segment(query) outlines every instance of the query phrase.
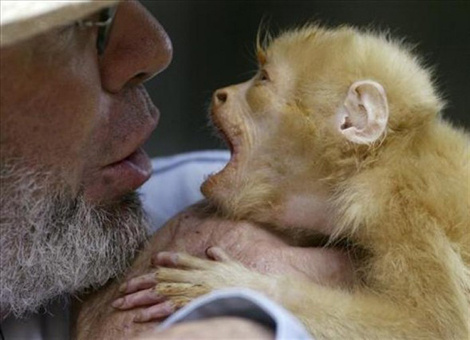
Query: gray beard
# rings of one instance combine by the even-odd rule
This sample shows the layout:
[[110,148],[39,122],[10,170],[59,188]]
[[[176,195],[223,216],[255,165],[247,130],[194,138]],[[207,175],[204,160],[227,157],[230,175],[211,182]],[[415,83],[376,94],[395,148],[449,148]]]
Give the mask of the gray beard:
[[96,288],[102,286],[110,279],[123,273],[147,236],[147,225],[140,201],[136,194],[131,194],[112,204],[105,206],[92,206],[81,197],[73,198],[64,190],[51,189],[46,183],[50,182],[51,176],[35,174],[2,165],[0,171],[0,318],[12,313],[16,317],[24,317],[27,313],[35,312],[53,299],[58,297],[81,293],[86,288]]

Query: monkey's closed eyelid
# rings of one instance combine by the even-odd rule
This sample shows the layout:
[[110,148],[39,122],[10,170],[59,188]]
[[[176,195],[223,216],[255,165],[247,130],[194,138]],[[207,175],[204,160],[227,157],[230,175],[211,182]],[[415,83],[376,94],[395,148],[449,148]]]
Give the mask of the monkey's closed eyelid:
[[271,81],[269,74],[265,69],[261,69],[260,71],[259,78],[260,81]]

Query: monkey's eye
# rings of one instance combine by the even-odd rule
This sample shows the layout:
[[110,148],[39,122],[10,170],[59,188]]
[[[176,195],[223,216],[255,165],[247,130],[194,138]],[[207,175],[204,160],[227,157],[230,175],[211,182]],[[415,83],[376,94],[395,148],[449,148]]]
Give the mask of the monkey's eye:
[[271,80],[268,73],[265,69],[261,69],[263,70],[260,70],[260,72],[258,80],[262,82],[267,82]]

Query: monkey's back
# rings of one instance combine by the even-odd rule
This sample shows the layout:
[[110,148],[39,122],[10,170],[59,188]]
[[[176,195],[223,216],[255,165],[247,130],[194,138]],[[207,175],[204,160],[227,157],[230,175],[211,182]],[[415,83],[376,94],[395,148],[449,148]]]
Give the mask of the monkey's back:
[[342,222],[356,223],[353,239],[371,252],[371,258],[362,268],[366,285],[388,295],[390,299],[406,301],[423,315],[423,319],[436,320],[455,328],[468,322],[470,303],[470,143],[469,133],[437,118],[417,131],[406,134],[391,136],[392,141],[383,145],[384,150],[370,168],[354,178],[350,184],[353,189],[348,193],[349,197],[341,202],[349,205],[344,211]]

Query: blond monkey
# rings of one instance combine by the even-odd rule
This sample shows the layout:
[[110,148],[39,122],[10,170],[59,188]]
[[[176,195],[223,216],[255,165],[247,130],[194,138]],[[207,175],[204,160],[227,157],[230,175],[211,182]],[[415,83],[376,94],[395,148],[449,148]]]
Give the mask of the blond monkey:
[[406,48],[384,36],[347,27],[332,29],[309,26],[284,33],[258,52],[260,70],[254,78],[244,83],[218,90],[213,97],[212,118],[216,127],[220,129],[232,151],[232,159],[223,171],[212,176],[203,184],[202,191],[220,212],[231,218],[254,220],[306,246],[312,230],[328,235],[331,240],[347,239],[353,250],[362,249],[363,256],[355,256],[356,282],[351,288],[330,287],[285,276],[260,274],[232,261],[220,248],[209,248],[208,253],[213,260],[202,260],[183,254],[159,253],[156,290],[178,305],[210,290],[236,286],[260,290],[293,312],[317,339],[389,339],[393,338],[430,339],[469,339],[470,257],[469,135],[440,118],[443,103],[437,94],[428,72]]

